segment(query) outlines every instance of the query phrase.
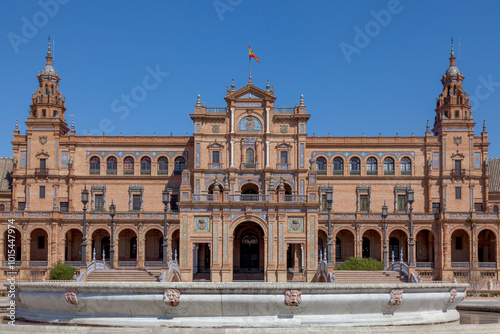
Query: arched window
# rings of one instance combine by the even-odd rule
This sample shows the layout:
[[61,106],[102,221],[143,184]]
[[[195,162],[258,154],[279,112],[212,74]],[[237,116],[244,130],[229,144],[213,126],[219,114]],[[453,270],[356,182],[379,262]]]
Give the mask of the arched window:
[[95,156],[90,159],[90,174],[100,174],[100,158]]
[[133,175],[134,173],[134,158],[129,156],[124,159],[123,172],[124,174],[129,175]]
[[143,157],[141,160],[141,175],[150,175],[151,173],[151,159],[148,157]]
[[411,161],[408,157],[404,157],[401,161],[401,175],[411,175],[412,173],[411,165]]
[[370,175],[377,175],[377,160],[373,157],[371,157],[367,159],[367,174]]
[[[4,204],[0,204],[0,211],[5,211],[5,205]],[[498,210],[498,207],[497,208]]]
[[388,157],[384,159],[384,174],[387,175],[394,175],[394,161],[392,158]]
[[254,151],[252,148],[248,148],[246,151],[245,166],[245,168],[255,168],[255,162]]
[[106,164],[107,166],[107,174],[110,175],[116,175],[117,173],[117,159],[114,157],[109,157]]
[[354,157],[350,159],[350,174],[353,175],[360,175],[360,162],[359,158],[355,157]]
[[333,161],[333,174],[336,175],[343,175],[343,170],[344,168],[343,163],[343,159],[339,157],[335,157]]
[[317,169],[319,175],[326,175],[327,173],[327,163],[325,158],[321,157],[320,157],[316,159],[316,163]]
[[183,170],[185,169],[185,162],[184,158],[180,157],[179,157],[175,159],[174,171],[174,175],[181,175]]
[[498,213],[499,212],[499,208],[498,205],[494,205],[493,210],[494,213]]
[[160,175],[164,175],[168,174],[168,161],[166,157],[160,157],[158,161],[158,174]]

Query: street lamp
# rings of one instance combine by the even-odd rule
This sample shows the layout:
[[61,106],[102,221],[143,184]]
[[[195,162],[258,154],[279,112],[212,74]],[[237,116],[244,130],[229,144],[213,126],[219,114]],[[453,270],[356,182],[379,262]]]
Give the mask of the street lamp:
[[170,192],[166,185],[165,184],[165,188],[162,193],[162,201],[164,205],[164,234],[162,247],[163,251],[163,267],[167,267],[168,265],[168,231],[167,216],[167,212],[169,208],[170,198]]
[[388,208],[384,200],[384,204],[382,207],[383,228],[383,234],[384,232],[383,239],[384,237],[383,252],[383,258],[384,270],[387,270],[388,266],[388,257],[387,259],[388,254],[387,245],[387,224]]
[[114,217],[116,214],[116,207],[113,203],[113,200],[109,208],[109,213],[111,217],[111,236],[110,255],[110,268],[113,269],[114,269]]
[[333,199],[333,189],[330,185],[326,190],[326,198],[328,214],[328,228],[327,249],[327,263],[330,267],[332,264],[332,253],[333,249],[331,225],[331,214],[330,216]]
[[88,189],[87,191],[86,186],[85,184],[84,188],[81,193],[81,201],[83,204],[83,226],[82,241],[81,246],[82,262],[83,266],[87,266],[86,259],[86,250],[87,246],[86,229],[86,210],[87,210],[86,206],[88,202],[89,194]]
[[415,265],[414,262],[414,247],[413,226],[413,221],[412,212],[413,210],[412,205],[414,201],[414,190],[410,187],[412,186],[408,186],[407,191],[407,200],[410,206],[409,208],[410,230],[409,248],[410,252],[409,257],[410,255],[409,262],[409,266],[412,267]]

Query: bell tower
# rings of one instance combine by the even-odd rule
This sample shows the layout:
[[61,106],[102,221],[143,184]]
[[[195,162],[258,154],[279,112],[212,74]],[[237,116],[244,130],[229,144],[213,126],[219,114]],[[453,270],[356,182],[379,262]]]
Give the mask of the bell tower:
[[452,38],[451,45],[450,65],[441,79],[443,86],[443,90],[436,100],[436,113],[434,126],[432,131],[434,135],[441,135],[443,130],[450,129],[457,129],[473,131],[474,124],[471,112],[470,101],[468,95],[463,89],[463,85],[464,76],[456,66]]
[[69,130],[65,118],[65,100],[59,89],[58,85],[60,80],[59,76],[52,65],[52,58],[50,40],[49,38],[46,60],[46,64],[37,76],[39,83],[39,87],[32,95],[32,99],[29,111],[29,115],[26,124],[29,129],[36,127],[52,128],[58,130],[61,135],[65,135]]

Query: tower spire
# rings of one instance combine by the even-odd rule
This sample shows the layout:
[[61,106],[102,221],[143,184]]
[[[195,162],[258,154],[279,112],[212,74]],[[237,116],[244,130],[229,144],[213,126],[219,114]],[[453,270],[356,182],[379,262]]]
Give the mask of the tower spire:
[[49,65],[51,65],[52,60],[51,43],[50,36],[49,34],[48,41],[48,47],[46,59],[47,60],[46,64]]
[[450,59],[449,57],[450,62],[450,66],[455,66],[455,59],[456,59],[454,55],[454,49],[453,36],[451,39],[451,46]]

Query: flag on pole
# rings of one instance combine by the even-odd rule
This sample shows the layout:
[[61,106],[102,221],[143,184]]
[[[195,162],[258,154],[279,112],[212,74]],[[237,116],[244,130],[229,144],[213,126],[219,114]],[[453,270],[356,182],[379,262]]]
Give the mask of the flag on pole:
[[249,43],[249,61],[252,57],[253,58],[259,63],[260,63],[259,59],[253,52]]

